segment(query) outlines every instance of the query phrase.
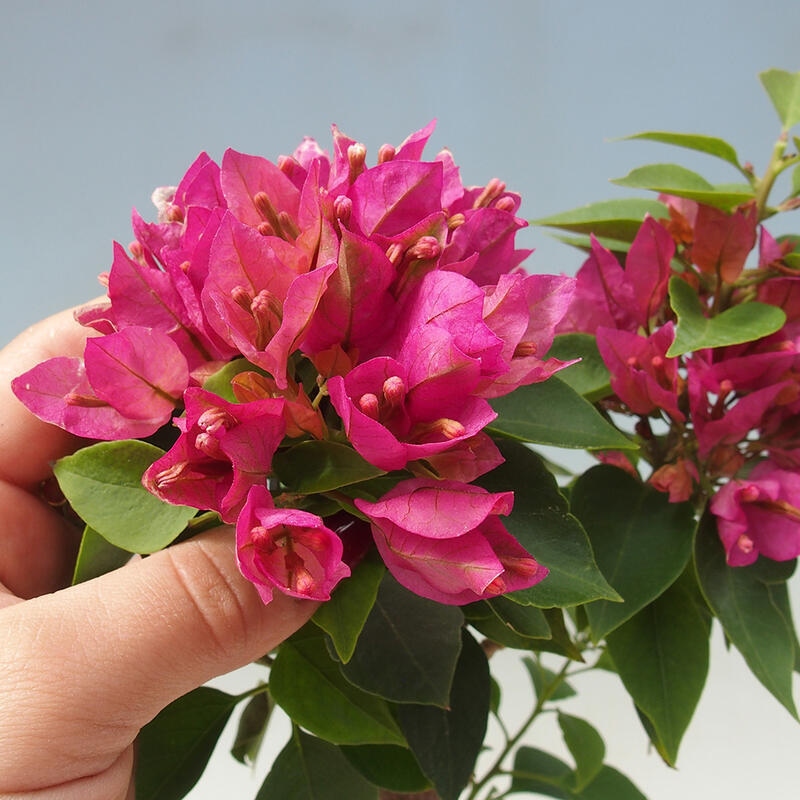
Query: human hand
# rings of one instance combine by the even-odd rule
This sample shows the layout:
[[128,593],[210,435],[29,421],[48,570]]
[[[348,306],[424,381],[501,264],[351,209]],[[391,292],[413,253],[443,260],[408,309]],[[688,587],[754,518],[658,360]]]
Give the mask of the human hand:
[[271,650],[308,620],[317,604],[279,594],[265,607],[253,586],[241,576],[235,564],[233,535],[229,528],[218,528],[84,584],[66,588],[79,533],[46,502],[41,489],[52,476],[51,461],[77,448],[79,440],[33,417],[12,395],[10,381],[48,356],[81,354],[86,333],[66,311],[31,328],[0,352],[0,707],[0,800],[131,800],[133,796],[134,741],[141,727],[173,700],[214,677],[250,663]]

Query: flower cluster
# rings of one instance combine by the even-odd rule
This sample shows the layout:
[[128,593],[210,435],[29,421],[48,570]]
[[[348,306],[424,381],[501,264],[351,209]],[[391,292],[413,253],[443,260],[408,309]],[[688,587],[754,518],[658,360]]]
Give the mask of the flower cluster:
[[[793,245],[777,242],[759,222],[754,201],[728,212],[690,200],[662,195],[670,216],[662,220],[646,217],[621,265],[614,254],[593,239],[590,255],[578,273],[575,295],[558,331],[593,333],[599,352],[609,372],[611,394],[602,402],[608,411],[633,415],[642,455],[652,469],[648,482],[677,502],[694,500],[701,509],[708,499],[731,567],[752,564],[760,554],[778,561],[800,556],[800,429],[797,424],[800,401],[800,275],[783,262]],[[764,303],[785,313],[767,335],[752,336],[737,327],[747,320],[735,314],[747,303],[754,314]],[[601,456],[638,474],[632,464],[614,453]],[[700,336],[693,346],[675,340],[681,325],[689,338]]]
[[[353,521],[369,521],[377,548],[397,580],[413,591],[444,603],[460,604],[533,585],[548,573],[517,543],[500,520],[513,506],[510,493],[493,494],[472,483],[503,460],[485,428],[496,416],[489,401],[522,385],[542,381],[566,364],[545,357],[571,296],[575,281],[563,277],[526,275],[518,266],[529,253],[514,246],[515,233],[526,224],[515,215],[521,200],[496,179],[481,187],[464,187],[449,151],[421,160],[433,123],[395,147],[383,145],[374,166],[367,166],[365,147],[334,128],[332,157],[310,138],[277,163],[228,149],[219,164],[201,153],[177,186],[156,190],[157,223],[132,214],[135,239],[128,249],[116,244],[107,282],[108,301],[80,310],[78,320],[92,330],[82,358],[54,358],[14,381],[15,394],[37,415],[79,436],[102,441],[160,436],[175,422],[168,450],[142,476],[146,488],[165,501],[214,512],[236,527],[239,565],[268,601],[274,588],[299,597],[327,599],[336,583],[348,574],[348,525],[327,521],[345,511]],[[391,473],[391,488],[326,499],[333,509],[323,516],[308,509],[309,499],[289,494],[272,467],[276,454],[305,441],[334,442],[351,448],[378,473]]]

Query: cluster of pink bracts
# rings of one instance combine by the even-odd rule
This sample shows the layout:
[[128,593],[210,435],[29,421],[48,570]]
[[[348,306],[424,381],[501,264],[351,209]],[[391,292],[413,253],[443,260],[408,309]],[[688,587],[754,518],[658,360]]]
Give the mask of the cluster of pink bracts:
[[[557,331],[594,333],[600,353],[609,370],[614,397],[606,402],[608,408],[639,417],[636,429],[646,449],[649,440],[655,444],[649,459],[656,468],[649,481],[676,502],[708,498],[731,566],[751,565],[760,554],[779,561],[800,556],[800,333],[800,274],[782,263],[791,245],[777,243],[763,227],[759,228],[752,204],[728,213],[690,201],[664,196],[671,216],[667,222],[645,219],[622,267],[612,254],[594,241],[591,255],[578,273],[575,294]],[[668,301],[668,281],[676,275],[691,286],[707,314],[717,314],[742,302],[756,300],[782,308],[787,323],[776,333],[744,344],[703,349],[676,358],[666,355],[675,338],[674,316]],[[632,465],[618,454],[608,454],[608,460],[632,471]],[[650,423],[658,417],[669,431],[656,437]],[[759,241],[758,263],[746,268],[746,259]]]
[[[298,597],[327,599],[336,583],[347,575],[347,524],[332,529],[317,515],[293,507],[278,507],[268,487],[277,448],[302,438],[345,440],[366,460],[382,471],[405,470],[408,475],[377,501],[355,500],[389,569],[409,590],[441,602],[460,604],[533,585],[548,573],[517,543],[498,518],[512,510],[511,493],[489,493],[471,482],[503,461],[484,427],[496,417],[487,400],[548,377],[565,363],[543,359],[572,296],[573,278],[527,275],[517,267],[529,252],[514,248],[519,200],[497,180],[477,189],[464,187],[449,152],[421,161],[433,123],[396,147],[382,146],[375,166],[367,167],[365,147],[334,129],[332,158],[310,138],[278,163],[228,150],[219,165],[202,153],[176,187],[157,190],[158,223],[149,223],[133,212],[134,241],[128,251],[117,244],[107,280],[108,302],[81,310],[78,321],[93,330],[82,358],[53,358],[14,381],[15,394],[38,416],[80,436],[101,441],[148,437],[174,418],[178,440],[144,473],[144,486],[167,502],[218,512],[223,521],[236,524],[239,565],[267,602],[274,588]],[[203,389],[205,379],[236,358],[247,360],[231,382],[236,403]]]

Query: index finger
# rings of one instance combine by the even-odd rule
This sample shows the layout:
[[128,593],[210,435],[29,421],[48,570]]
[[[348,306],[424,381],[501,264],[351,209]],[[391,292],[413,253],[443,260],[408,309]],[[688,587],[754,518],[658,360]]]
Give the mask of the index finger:
[[52,461],[77,448],[80,440],[62,430],[35,417],[14,395],[11,389],[11,381],[44,360],[56,356],[76,356],[82,354],[88,331],[74,320],[73,310],[67,310],[50,317],[30,327],[0,351],[0,479],[30,491],[52,474]]

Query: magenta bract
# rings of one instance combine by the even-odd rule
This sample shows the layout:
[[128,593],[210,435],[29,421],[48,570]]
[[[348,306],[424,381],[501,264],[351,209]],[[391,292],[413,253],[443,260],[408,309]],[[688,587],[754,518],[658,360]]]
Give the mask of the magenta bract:
[[376,545],[387,566],[398,581],[415,593],[442,603],[460,605],[531,586],[543,579],[548,572],[508,532],[498,517],[511,512],[513,497],[510,492],[492,494],[479,487],[454,481],[438,481],[420,478],[403,481],[376,502],[356,500],[357,508],[370,518]]
[[330,599],[330,593],[339,581],[350,575],[350,568],[342,561],[343,545],[338,535],[325,526],[322,518],[305,511],[288,508],[275,508],[270,494],[264,486],[253,486],[236,524],[237,559],[242,574],[253,583],[265,604],[272,599],[274,588],[293,597],[322,601]]

